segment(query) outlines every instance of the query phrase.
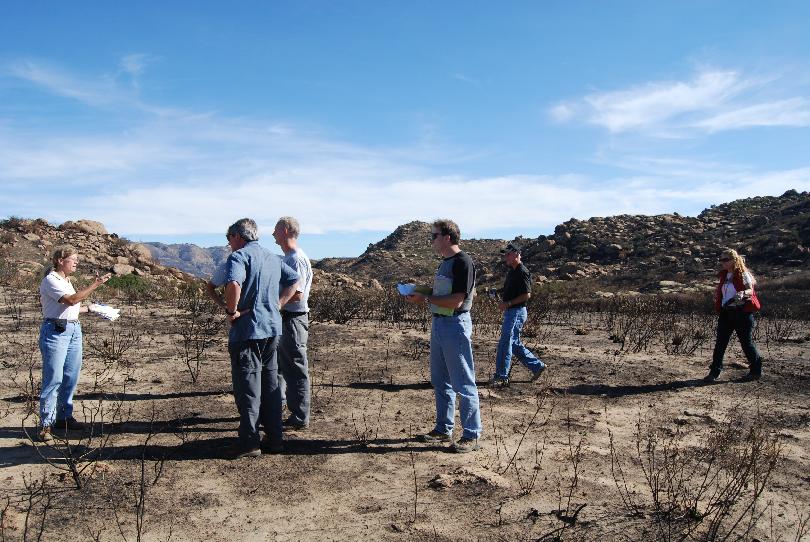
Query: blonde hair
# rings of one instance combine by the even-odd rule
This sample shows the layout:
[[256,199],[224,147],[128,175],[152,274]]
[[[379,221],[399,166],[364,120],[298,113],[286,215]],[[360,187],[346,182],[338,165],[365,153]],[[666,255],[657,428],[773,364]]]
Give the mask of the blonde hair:
[[727,248],[721,253],[721,257],[726,257],[730,258],[733,262],[733,270],[741,274],[748,273],[753,279],[753,275],[746,265],[745,258],[743,255],[739,254],[735,249]]

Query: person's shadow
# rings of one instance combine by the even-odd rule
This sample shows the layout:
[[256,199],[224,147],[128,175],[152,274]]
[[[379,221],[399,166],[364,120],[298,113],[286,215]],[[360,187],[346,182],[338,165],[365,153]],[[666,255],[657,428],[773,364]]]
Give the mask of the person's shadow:
[[670,382],[652,384],[630,385],[613,385],[597,383],[595,384],[579,384],[563,388],[552,388],[555,392],[573,395],[583,395],[588,396],[597,395],[611,397],[621,397],[668,391],[673,391],[683,389],[706,386],[729,384],[728,380],[720,381],[704,381],[702,377],[696,379],[678,380]]

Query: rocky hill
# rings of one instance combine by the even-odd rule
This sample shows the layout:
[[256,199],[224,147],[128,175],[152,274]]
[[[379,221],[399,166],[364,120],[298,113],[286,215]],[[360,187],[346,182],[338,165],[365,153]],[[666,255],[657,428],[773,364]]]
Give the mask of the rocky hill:
[[[712,274],[719,252],[725,247],[734,247],[746,256],[756,271],[778,276],[807,265],[810,259],[810,193],[791,190],[778,197],[755,197],[710,207],[694,218],[675,213],[662,215],[622,215],[581,220],[572,219],[557,226],[553,235],[530,238],[517,237],[513,241],[523,245],[523,261],[533,273],[536,281],[567,280],[590,277],[607,284],[645,290],[679,286],[706,281]],[[347,274],[358,280],[376,279],[383,283],[407,279],[425,280],[434,273],[438,260],[430,249],[428,223],[412,222],[399,227],[382,241],[372,245],[358,258],[324,259],[315,265],[321,270]],[[501,257],[498,252],[507,241],[463,239],[461,245],[479,265],[481,284],[497,283],[502,277]]]
[[[341,273],[354,277],[358,280],[376,279],[382,283],[390,283],[403,280],[429,281],[434,273],[440,258],[431,250],[431,225],[424,222],[414,221],[400,226],[393,232],[378,243],[370,244],[366,251],[358,258],[324,258],[313,265],[318,269],[331,273]],[[506,241],[491,239],[470,239],[463,241],[463,248],[476,262],[488,260],[502,248]]]
[[69,221],[57,226],[40,219],[9,218],[0,222],[0,283],[30,285],[38,283],[44,268],[50,264],[50,257],[55,247],[64,244],[70,244],[78,249],[80,255],[77,277],[88,279],[96,273],[108,271],[122,277],[132,275],[142,278],[146,282],[175,286],[193,280],[191,276],[175,268],[162,265],[153,259],[151,251],[144,245],[131,242],[107,231],[103,224],[89,220]]
[[[537,282],[568,281],[585,278],[610,287],[645,291],[680,290],[709,284],[719,251],[732,246],[745,255],[756,272],[774,279],[808,267],[810,256],[810,193],[791,190],[780,196],[748,198],[710,207],[694,217],[671,214],[650,216],[623,215],[566,221],[556,227],[553,235],[513,239],[523,246],[524,261]],[[101,223],[85,220],[65,223],[57,227],[45,221],[12,218],[0,222],[0,277],[36,277],[46,264],[55,244],[73,243],[82,254],[79,275],[107,269],[119,275],[133,275],[174,283],[193,280],[186,272],[205,277],[229,255],[227,247],[201,248],[191,244],[133,243],[108,232]],[[430,249],[430,224],[412,221],[400,227],[356,258],[327,258],[314,263],[316,287],[380,288],[402,279],[429,282],[440,259]],[[479,266],[479,285],[497,285],[503,278],[503,265],[499,251],[507,241],[490,239],[463,239],[461,245]]]

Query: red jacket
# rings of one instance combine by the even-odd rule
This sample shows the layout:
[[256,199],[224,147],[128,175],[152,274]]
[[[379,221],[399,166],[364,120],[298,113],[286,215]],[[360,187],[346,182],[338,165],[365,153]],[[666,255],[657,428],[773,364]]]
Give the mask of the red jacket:
[[[717,273],[719,281],[716,288],[714,301],[716,312],[720,312],[722,308],[722,289],[726,279],[727,272],[723,270]],[[742,309],[746,313],[756,312],[760,310],[761,304],[752,284],[752,296],[745,304]],[[743,280],[742,275],[738,270],[733,270],[732,283],[737,293],[746,290]]]

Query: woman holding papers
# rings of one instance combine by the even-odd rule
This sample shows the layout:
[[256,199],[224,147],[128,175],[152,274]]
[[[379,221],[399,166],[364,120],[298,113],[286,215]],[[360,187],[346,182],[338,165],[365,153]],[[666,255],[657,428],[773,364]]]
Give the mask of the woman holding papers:
[[43,361],[40,403],[40,441],[47,442],[53,441],[52,428],[63,430],[84,430],[84,425],[72,416],[73,406],[72,400],[79,378],[82,361],[82,333],[78,318],[80,313],[88,311],[88,307],[80,305],[96,289],[110,278],[110,273],[97,278],[87,287],[76,293],[69,276],[77,269],[78,253],[74,247],[66,245],[57,248],[52,255],[52,265],[40,284],[41,303],[43,312],[43,321],[40,332],[39,345]]

